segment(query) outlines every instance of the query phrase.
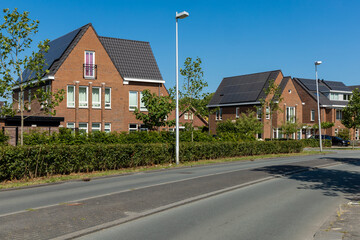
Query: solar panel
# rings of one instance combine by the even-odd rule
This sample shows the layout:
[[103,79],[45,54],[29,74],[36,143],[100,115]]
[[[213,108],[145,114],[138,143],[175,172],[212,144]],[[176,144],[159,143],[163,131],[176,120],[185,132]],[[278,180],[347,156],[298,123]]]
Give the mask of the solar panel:
[[326,84],[332,89],[330,90],[346,91],[350,91],[350,89],[346,86],[345,85],[343,82],[329,81],[325,81],[325,85]]

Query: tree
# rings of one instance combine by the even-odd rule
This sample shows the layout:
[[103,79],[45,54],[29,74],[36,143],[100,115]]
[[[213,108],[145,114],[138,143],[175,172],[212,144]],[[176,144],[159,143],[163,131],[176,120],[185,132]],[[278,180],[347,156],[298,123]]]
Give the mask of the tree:
[[[321,129],[328,129],[334,126],[334,123],[332,122],[321,122]],[[319,129],[319,128],[318,124],[314,124],[313,127],[313,129]]]
[[236,121],[233,121],[229,119],[227,121],[218,123],[217,127],[217,131],[220,137],[228,136],[230,134],[234,134],[236,135],[235,139],[242,140],[242,141],[247,140],[255,140],[256,133],[257,134],[262,132],[263,125],[257,118],[256,113],[252,111],[248,111],[246,114],[242,113]]
[[[8,9],[3,9],[4,17],[4,21],[0,26],[0,97],[5,98],[5,103],[2,107],[1,110],[4,115],[15,115],[16,111],[13,105],[17,103],[21,118],[21,128],[20,143],[23,145],[24,120],[29,116],[24,116],[24,110],[28,109],[27,105],[24,101],[24,91],[28,89],[43,85],[42,77],[48,72],[45,67],[46,65],[44,55],[49,50],[49,40],[39,42],[37,52],[32,52],[28,57],[25,52],[32,47],[32,36],[38,32],[39,20],[30,20],[28,12],[19,13],[16,8],[12,12]],[[63,99],[64,90],[59,90],[55,93],[44,91],[41,87],[31,97],[32,100],[37,100],[42,103],[44,113],[54,115],[57,113],[54,109]],[[19,96],[17,99],[13,97],[13,89],[17,87]],[[8,101],[12,99],[12,104]]]
[[176,120],[167,120],[168,115],[174,110],[175,106],[174,102],[172,100],[169,96],[158,96],[154,93],[152,94],[148,89],[143,91],[142,101],[147,109],[147,113],[140,112],[140,111],[137,107],[134,112],[137,120],[142,120],[145,126],[150,130],[155,130],[160,128],[158,127],[169,126],[173,126]]
[[273,137],[273,115],[278,113],[276,112],[281,111],[280,106],[280,101],[281,103],[283,99],[281,96],[282,91],[279,85],[276,84],[274,80],[270,80],[269,82],[269,86],[265,89],[264,90],[266,97],[260,100],[262,111],[265,109],[265,112],[267,108],[269,109],[270,125],[270,138],[272,141]]
[[[203,89],[208,86],[207,82],[203,78],[204,73],[201,66],[202,61],[198,56],[195,61],[191,57],[187,57],[184,63],[184,68],[180,68],[180,75],[184,76],[184,80],[183,90],[179,92],[180,94],[180,99],[179,103],[181,111],[184,111],[188,113],[196,115],[205,113],[203,104],[201,104],[201,100],[209,94],[202,93]],[[191,131],[192,140],[193,142],[193,124],[194,118],[191,118],[191,122],[189,127]]]
[[354,91],[353,89],[353,94],[349,101],[347,105],[343,110],[342,124],[346,127],[350,129],[353,129],[353,147],[354,149],[355,139],[355,134],[356,128],[360,127],[360,93],[358,88],[357,87]]
[[293,134],[294,132],[295,134],[300,127],[301,129],[301,126],[296,122],[286,121],[288,122],[284,123],[281,127],[282,133],[286,135],[287,137],[288,140],[289,138],[289,136]]

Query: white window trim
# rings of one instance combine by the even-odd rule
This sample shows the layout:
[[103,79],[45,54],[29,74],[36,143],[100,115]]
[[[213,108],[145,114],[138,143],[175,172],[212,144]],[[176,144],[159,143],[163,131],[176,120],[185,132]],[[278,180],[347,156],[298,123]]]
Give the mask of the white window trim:
[[[310,110],[310,121],[313,121],[311,122],[315,121],[315,110]],[[314,114],[313,115],[313,113],[314,113]]]
[[[79,103],[79,108],[88,108],[89,106],[89,100],[88,102],[89,98],[89,87],[87,86],[79,86],[79,95],[80,93],[80,88],[85,88],[86,90],[86,102],[81,102],[80,99],[80,94],[79,97],[79,101],[78,105]],[[81,103],[86,103],[86,106],[80,106]]]
[[[67,128],[72,129],[70,130],[75,131],[75,122],[67,122]],[[74,125],[72,127],[68,126],[70,125]]]
[[[106,132],[111,132],[111,123],[105,123],[104,126],[104,131]],[[110,128],[106,128],[107,124],[109,127]],[[108,130],[109,131],[107,131],[107,130]]]
[[[296,117],[296,108],[294,107],[286,107],[286,120],[289,122],[295,123]],[[295,115],[291,116],[289,111],[291,108],[291,110],[293,109],[294,114]]]
[[[98,89],[99,91],[99,102],[94,102],[93,94],[92,97],[92,108],[101,109],[101,87],[92,87],[92,95],[93,93],[93,89]],[[94,106],[94,104],[98,104],[98,106]]]
[[258,107],[256,113],[257,119],[260,120],[262,119],[262,108],[260,107]]
[[266,110],[265,114],[265,118],[267,119],[270,119],[270,107],[266,107],[265,112]]
[[240,108],[238,107],[236,107],[236,118],[239,118],[240,116]]
[[[343,120],[342,119],[342,110],[336,109],[335,114],[335,119],[339,121]],[[340,116],[338,119],[338,113],[339,111],[339,116]]]
[[[99,122],[93,122],[91,128],[92,133],[94,130],[101,131],[101,123]],[[99,127],[96,127],[94,128],[93,124],[99,124]]]
[[[88,132],[89,127],[87,122],[80,122],[79,125],[79,131],[80,131],[85,129],[87,134]],[[80,125],[82,124],[86,124],[86,130],[85,128],[81,128]]]
[[142,97],[143,95],[141,91],[140,94],[140,111],[146,111],[147,112],[148,111],[145,105],[143,106],[142,107],[143,100],[142,102]]
[[[138,108],[138,92],[136,91],[129,91],[129,111],[135,111],[135,108]],[[136,93],[136,104],[134,105],[130,105],[130,99],[131,93]]]
[[[67,107],[70,108],[75,108],[75,101],[76,93],[76,89],[74,85],[67,85]],[[73,95],[74,100],[73,102],[73,106],[71,106],[68,104],[72,102],[69,101],[69,87],[73,87],[74,91],[73,92],[74,97]]]
[[[138,124],[132,123],[130,123],[129,126],[129,132],[131,132],[131,130],[139,131],[138,130]],[[134,125],[137,127],[135,128],[130,128],[130,125]]]
[[[106,87],[104,91],[105,91],[104,101],[105,107],[105,109],[111,109],[111,100],[112,92],[112,88],[108,87]],[[106,90],[109,89],[110,98],[110,102],[108,103],[106,103]]]
[[[96,63],[95,62],[95,51],[91,51],[88,50],[84,51],[84,64],[86,64],[86,53],[93,53],[93,63],[94,67]],[[92,72],[93,72],[93,76],[87,76],[86,73],[86,68],[84,68],[84,78],[87,79],[95,79],[95,70],[96,72],[95,67]]]

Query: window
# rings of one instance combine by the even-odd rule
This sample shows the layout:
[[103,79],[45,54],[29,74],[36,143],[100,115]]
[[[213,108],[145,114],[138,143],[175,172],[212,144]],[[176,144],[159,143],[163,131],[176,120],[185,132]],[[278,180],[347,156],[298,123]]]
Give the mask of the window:
[[315,110],[311,110],[310,122],[311,121],[315,121]]
[[294,124],[295,120],[295,107],[287,107],[286,110],[286,121],[291,122],[293,122]]
[[270,107],[266,107],[266,119],[270,119]]
[[220,108],[220,109],[216,111],[216,120],[222,120],[222,108]]
[[140,127],[140,131],[148,131],[148,129],[145,124],[141,124]]
[[84,74],[85,78],[89,78],[91,79],[95,78],[95,52],[91,51],[85,51],[85,59],[84,70]]
[[111,107],[111,88],[105,88],[105,108],[110,109]]
[[79,132],[82,133],[88,133],[88,123],[79,123]]
[[67,128],[71,129],[73,133],[75,130],[75,123],[73,122],[68,122],[67,124]]
[[92,123],[92,132],[101,131],[101,124],[99,123]]
[[261,120],[262,116],[262,108],[261,107],[257,107],[257,119]]
[[32,100],[31,89],[29,89],[28,92],[28,110],[31,110],[31,104]]
[[46,85],[45,88],[46,93],[52,92],[51,91],[51,85]]
[[357,127],[355,130],[355,139],[358,140],[359,140],[359,130]]
[[336,110],[336,120],[342,120],[342,110]]
[[343,100],[347,100],[346,101],[350,100],[350,96],[352,95],[346,94],[343,95]]
[[88,108],[88,87],[83,86],[79,86],[79,107],[82,108]]
[[67,85],[67,107],[69,107],[74,108],[75,106],[75,86],[73,86],[69,85],[68,87]]
[[137,124],[129,124],[129,132],[134,132],[138,131]]
[[137,108],[138,106],[138,92],[134,91],[130,91],[129,94],[129,109],[130,111],[134,111],[136,107]]
[[330,100],[339,100],[339,95],[341,94],[337,93],[330,93]]
[[193,113],[189,112],[186,112],[184,115],[184,119],[187,120],[193,120]]
[[297,139],[300,140],[302,139],[302,130],[300,129],[298,129],[297,134]]
[[140,104],[140,111],[147,111],[147,109],[143,101],[142,100],[143,94],[144,93],[140,92],[140,101],[141,99]]
[[111,123],[105,123],[104,127],[104,131],[107,132],[111,132]]
[[101,108],[101,91],[100,87],[93,87],[92,90],[92,107],[95,108]]
[[334,134],[335,132],[335,136],[339,135],[338,134],[338,129],[336,127]]
[[238,107],[236,107],[236,118],[239,118],[240,114],[240,108]]

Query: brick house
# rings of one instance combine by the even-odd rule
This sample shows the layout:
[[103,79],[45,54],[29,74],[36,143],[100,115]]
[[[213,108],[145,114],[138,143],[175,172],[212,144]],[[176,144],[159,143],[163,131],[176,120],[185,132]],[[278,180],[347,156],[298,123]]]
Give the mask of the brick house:
[[[42,79],[46,82],[42,87],[48,91],[54,91],[60,89],[65,89],[65,98],[56,109],[56,117],[65,118],[60,122],[60,126],[71,128],[78,128],[87,132],[94,131],[136,131],[140,129],[142,123],[136,119],[133,113],[136,107],[143,112],[147,111],[141,100],[142,92],[146,89],[153,93],[166,96],[168,92],[164,85],[165,81],[163,79],[150,46],[149,42],[138,41],[98,36],[91,23],[86,25],[50,42],[50,49],[45,55],[49,73]],[[25,115],[45,116],[39,102],[30,102],[29,96],[37,89],[27,89],[24,95],[24,101],[31,107]],[[18,89],[14,89],[13,97],[17,99],[19,95]]]
[[[334,136],[336,136],[339,131],[346,127],[341,123],[342,115],[342,110],[348,103],[348,101],[352,93],[351,89],[347,87],[344,83],[337,81],[319,80],[319,87],[320,118],[322,122],[330,122],[334,123],[334,126],[324,131],[323,134]],[[318,122],[316,91],[316,81],[312,79],[294,78],[295,86],[303,103],[303,117],[302,122],[310,126]],[[316,132],[311,127],[306,130],[306,137],[310,136]]]
[[202,127],[207,126],[208,126],[208,121],[201,116],[201,115],[195,112],[197,111],[193,108],[192,108],[188,111],[184,111],[180,113],[179,117],[179,121],[180,125],[185,126],[186,124],[190,124],[192,121],[194,129],[196,130]]
[[[216,134],[216,127],[217,123],[229,119],[234,120],[239,117],[241,113],[245,113],[250,110],[256,112],[259,120],[263,123],[263,132],[257,137],[263,139],[271,137],[271,133],[275,138],[282,138],[281,129],[281,125],[288,121],[300,121],[302,118],[302,102],[298,94],[293,81],[291,77],[284,77],[281,70],[280,70],[224,78],[216,91],[208,106],[211,109],[219,108],[217,111],[209,116],[209,129],[212,134]],[[271,131],[271,126],[270,122],[269,109],[261,109],[261,99],[268,99],[274,97],[270,95],[266,95],[264,90],[269,86],[270,81],[274,81],[281,89],[281,96],[283,100],[280,104],[281,111],[273,114],[273,134]],[[302,138],[301,130],[291,138]]]

